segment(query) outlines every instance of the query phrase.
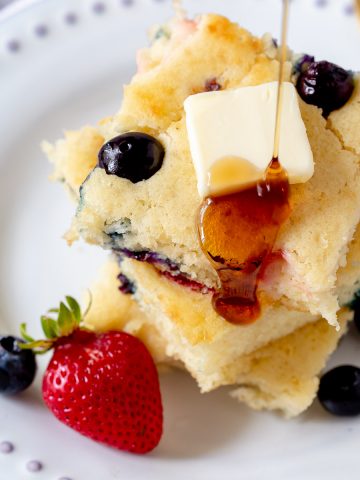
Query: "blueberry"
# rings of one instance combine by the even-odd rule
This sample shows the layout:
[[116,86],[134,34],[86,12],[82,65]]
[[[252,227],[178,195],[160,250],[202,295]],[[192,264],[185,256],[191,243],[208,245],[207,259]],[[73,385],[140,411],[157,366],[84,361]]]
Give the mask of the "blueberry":
[[128,258],[131,258],[141,262],[146,262],[150,264],[162,266],[168,270],[175,272],[179,272],[179,265],[174,262],[167,257],[159,253],[146,250],[140,250],[136,251],[123,248],[117,250],[120,254]]
[[23,343],[21,340],[11,336],[0,336],[0,394],[12,395],[21,392],[31,385],[34,379],[36,371],[36,363],[34,353],[30,350],[21,350],[17,343],[19,342]]
[[116,176],[127,179],[134,183],[149,179],[161,168],[165,153],[164,148],[158,140],[151,136],[143,133],[135,132],[130,132],[114,138],[104,144],[99,153],[98,160],[99,167],[104,168],[107,174]]
[[344,365],[335,368],[326,373],[321,379],[318,394],[318,398],[323,407],[329,412],[337,416],[355,416],[360,414],[360,369],[356,367],[348,365]]
[[295,64],[293,69],[293,73],[297,74],[306,71],[309,67],[310,64],[315,62],[315,57],[309,55],[307,54],[302,55]]
[[215,77],[208,79],[205,83],[205,91],[208,92],[214,91],[218,91],[222,89],[221,85],[220,85]]
[[127,277],[123,274],[119,274],[117,278],[118,279],[120,283],[119,290],[124,294],[134,294],[136,291],[136,287],[134,283]]
[[354,80],[352,72],[346,70],[336,65],[326,61],[314,62],[307,65],[307,68],[303,68],[297,80],[296,88],[300,96],[305,102],[322,108],[325,119],[332,111],[340,108],[348,101],[352,94],[354,89]]

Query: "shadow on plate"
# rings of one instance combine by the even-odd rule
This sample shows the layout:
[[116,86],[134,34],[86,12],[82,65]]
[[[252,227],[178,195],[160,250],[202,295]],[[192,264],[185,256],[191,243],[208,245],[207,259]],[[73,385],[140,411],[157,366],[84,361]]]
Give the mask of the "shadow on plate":
[[184,372],[178,371],[172,371],[161,376],[161,384],[164,406],[165,429],[163,438],[159,446],[152,455],[156,458],[183,458],[200,457],[212,451],[221,449],[241,434],[248,422],[247,409],[228,396],[229,388],[221,388],[209,393],[201,394],[194,380]]

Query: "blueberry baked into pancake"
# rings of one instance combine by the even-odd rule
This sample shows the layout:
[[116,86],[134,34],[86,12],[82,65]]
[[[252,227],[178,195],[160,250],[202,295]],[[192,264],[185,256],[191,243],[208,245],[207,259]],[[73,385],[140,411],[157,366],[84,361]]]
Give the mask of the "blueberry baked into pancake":
[[[67,237],[70,243],[79,237],[113,252],[113,259],[94,287],[94,302],[87,322],[98,331],[113,328],[125,329],[143,338],[158,362],[181,365],[191,373],[204,393],[221,385],[234,385],[233,396],[257,409],[280,409],[288,416],[298,415],[310,405],[318,388],[318,376],[345,329],[350,313],[346,307],[359,287],[360,271],[360,188],[359,85],[358,76],[335,65],[306,56],[294,56],[289,50],[284,75],[283,112],[279,157],[287,173],[283,183],[291,187],[282,205],[277,194],[260,207],[249,193],[261,180],[272,155],[276,92],[279,73],[278,47],[269,34],[259,39],[222,16],[207,14],[192,20],[179,17],[153,30],[152,45],[138,53],[138,71],[126,87],[120,112],[92,127],[88,126],[76,132],[69,132],[53,145],[44,142],[44,150],[55,167],[54,178],[63,181],[77,202],[76,214]],[[249,304],[241,305],[244,321],[237,321],[216,302],[226,291],[238,309],[238,287]],[[257,307],[250,316],[246,312],[251,302]],[[216,221],[208,222],[208,208]],[[238,250],[244,254],[239,263]]]

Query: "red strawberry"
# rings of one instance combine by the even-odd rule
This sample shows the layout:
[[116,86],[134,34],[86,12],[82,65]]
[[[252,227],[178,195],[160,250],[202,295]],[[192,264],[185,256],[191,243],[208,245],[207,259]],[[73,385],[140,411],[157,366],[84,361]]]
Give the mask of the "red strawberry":
[[98,334],[78,328],[82,318],[78,304],[73,298],[67,297],[69,309],[63,302],[58,310],[58,322],[49,317],[42,317],[43,327],[48,340],[36,342],[27,335],[23,325],[23,335],[29,342],[27,348],[47,350],[53,346],[54,352],[43,379],[42,389],[44,401],[48,407],[59,420],[89,438],[116,448],[136,453],[146,453],[155,448],[160,441],[163,421],[161,395],[156,367],[146,347],[136,338],[126,333],[113,331],[102,334]]

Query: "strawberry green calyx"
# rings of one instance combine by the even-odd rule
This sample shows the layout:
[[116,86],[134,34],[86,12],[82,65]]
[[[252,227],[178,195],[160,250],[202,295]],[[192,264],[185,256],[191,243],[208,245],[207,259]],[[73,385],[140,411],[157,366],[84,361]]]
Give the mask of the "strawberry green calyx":
[[20,324],[20,331],[22,338],[27,342],[23,344],[19,344],[20,348],[33,350],[37,354],[44,354],[53,348],[55,343],[61,338],[69,336],[78,329],[87,330],[82,326],[83,320],[92,305],[90,300],[89,305],[84,313],[82,313],[79,303],[71,296],[66,296],[66,302],[60,302],[59,308],[54,308],[49,310],[47,315],[41,316],[41,323],[44,334],[46,338],[41,340],[36,340],[27,333],[27,328],[25,323]]

